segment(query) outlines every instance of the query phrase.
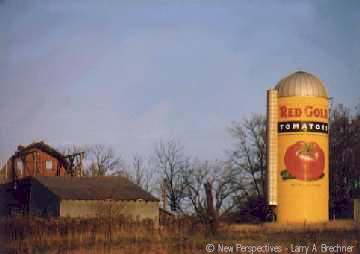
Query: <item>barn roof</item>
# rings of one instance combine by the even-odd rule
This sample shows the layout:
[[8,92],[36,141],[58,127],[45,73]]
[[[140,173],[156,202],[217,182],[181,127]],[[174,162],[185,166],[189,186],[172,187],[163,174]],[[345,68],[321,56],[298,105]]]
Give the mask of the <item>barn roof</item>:
[[160,201],[138,186],[134,184],[125,178],[120,176],[83,177],[57,176],[35,176],[29,178],[38,182],[44,186],[50,191],[63,200],[104,200],[108,199],[113,200],[136,200],[141,199],[147,201]]
[[69,164],[63,154],[49,145],[42,141],[38,142],[34,142],[26,146],[22,146],[20,145],[18,146],[18,150],[15,154],[15,156],[25,153],[35,148],[47,153],[55,158],[64,165],[65,168],[68,168]]

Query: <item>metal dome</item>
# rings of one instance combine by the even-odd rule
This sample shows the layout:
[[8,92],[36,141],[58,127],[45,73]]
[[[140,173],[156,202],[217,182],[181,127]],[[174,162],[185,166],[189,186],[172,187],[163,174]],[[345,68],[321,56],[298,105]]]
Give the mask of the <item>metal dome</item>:
[[298,71],[294,73],[287,76],[279,81],[275,88],[278,92],[278,96],[282,97],[291,96],[310,96],[323,97],[328,98],[327,91],[322,81],[318,78],[312,74],[302,71]]

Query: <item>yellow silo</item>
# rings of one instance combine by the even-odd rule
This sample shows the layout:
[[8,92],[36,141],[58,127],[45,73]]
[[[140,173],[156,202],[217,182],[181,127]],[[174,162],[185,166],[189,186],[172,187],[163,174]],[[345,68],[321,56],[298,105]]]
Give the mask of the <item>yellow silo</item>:
[[309,73],[298,71],[282,79],[275,88],[268,91],[268,198],[269,204],[276,207],[277,221],[281,223],[305,223],[324,222],[328,221],[329,185],[328,144],[328,94],[321,80]]

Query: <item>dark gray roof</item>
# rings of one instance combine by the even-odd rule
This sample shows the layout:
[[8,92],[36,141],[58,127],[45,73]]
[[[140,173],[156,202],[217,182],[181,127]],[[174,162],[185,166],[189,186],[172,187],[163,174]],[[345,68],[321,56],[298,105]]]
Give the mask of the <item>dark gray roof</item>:
[[28,177],[32,180],[36,180],[37,181],[48,189],[61,199],[66,200],[103,200],[107,199],[116,200],[133,200],[142,199],[146,201],[159,201],[158,199],[152,196],[152,195],[123,177],[117,176],[87,177],[54,176],[37,176],[33,177]]

